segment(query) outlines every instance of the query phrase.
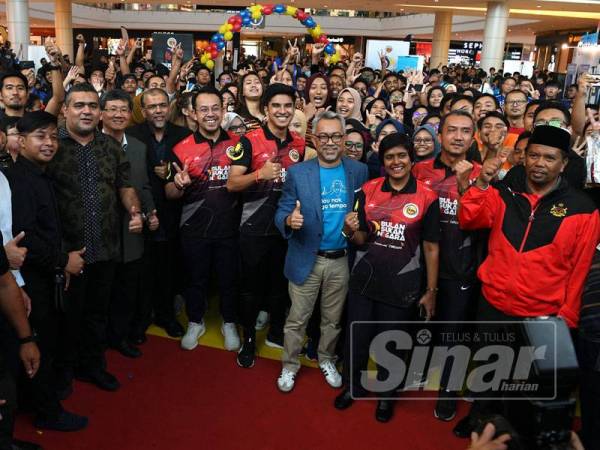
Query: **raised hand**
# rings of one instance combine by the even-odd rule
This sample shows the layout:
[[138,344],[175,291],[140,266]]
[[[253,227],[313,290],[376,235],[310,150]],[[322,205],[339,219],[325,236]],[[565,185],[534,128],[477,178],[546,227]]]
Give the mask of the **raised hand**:
[[121,39],[115,51],[117,56],[122,57],[126,54],[125,53],[127,46],[127,42],[123,39]]
[[175,49],[174,56],[177,60],[181,61],[183,60],[184,52],[181,42],[179,43],[178,43]]
[[282,164],[272,161],[272,159],[267,160],[261,169],[259,169],[259,179],[268,181],[276,179],[281,177]]
[[155,166],[153,170],[156,175],[161,179],[166,179],[168,172],[168,163],[166,162],[161,160],[159,166]]
[[10,268],[14,270],[20,269],[24,262],[27,254],[27,248],[18,246],[19,242],[25,237],[25,232],[21,231],[17,236],[10,240],[4,245],[4,249],[8,259]]
[[155,231],[158,229],[159,225],[159,220],[158,218],[156,209],[154,209],[147,215],[147,219],[148,227],[151,231]]
[[132,233],[141,233],[143,228],[143,221],[142,214],[136,209],[138,207],[132,206],[130,211],[129,232]]
[[291,214],[287,218],[287,222],[288,226],[294,230],[298,230],[302,228],[303,224],[303,216],[301,212],[301,205],[299,200],[297,200],[296,205],[294,209]]
[[344,225],[345,231],[349,231],[350,233],[351,234],[359,230],[359,224],[358,213],[356,212],[351,212],[346,214],[344,221]]
[[188,165],[189,164],[185,163],[183,168],[180,168],[177,163],[173,162],[173,166],[176,171],[174,178],[174,182],[176,187],[180,190],[184,190],[184,189],[191,184],[191,179],[188,172]]
[[497,157],[486,159],[483,165],[477,181],[478,186],[484,188],[497,176],[501,168],[503,163],[501,159]]
[[84,34],[79,34],[76,36],[76,40],[78,44],[85,44],[85,39],[83,35]]
[[584,157],[586,153],[587,141],[586,137],[582,139],[581,136],[577,136],[577,137],[571,149],[581,157]]
[[69,83],[76,78],[79,73],[79,67],[75,65],[73,66],[71,66],[65,78],[65,80],[67,84]]
[[491,423],[488,422],[480,436],[475,431],[471,435],[471,444],[468,448],[468,450],[507,450],[507,443],[511,438],[510,434],[505,434],[493,440],[495,433],[495,426]]

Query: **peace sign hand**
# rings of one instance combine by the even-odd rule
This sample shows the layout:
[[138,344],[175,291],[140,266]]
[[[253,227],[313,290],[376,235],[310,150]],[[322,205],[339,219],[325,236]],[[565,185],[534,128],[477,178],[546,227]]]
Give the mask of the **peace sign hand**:
[[189,164],[185,163],[183,169],[180,168],[177,163],[173,162],[173,166],[177,172],[174,177],[174,181],[175,185],[179,190],[183,190],[191,184],[191,179],[188,172],[188,165]]
[[581,136],[577,136],[577,137],[572,147],[573,151],[579,155],[580,157],[584,157],[586,153],[587,141],[588,140],[584,137],[582,140]]

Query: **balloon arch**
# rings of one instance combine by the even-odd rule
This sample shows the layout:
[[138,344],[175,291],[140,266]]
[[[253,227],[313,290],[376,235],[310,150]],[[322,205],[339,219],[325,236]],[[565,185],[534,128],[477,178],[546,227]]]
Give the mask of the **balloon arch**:
[[315,21],[312,16],[301,9],[291,6],[287,6],[282,4],[270,5],[263,5],[257,4],[247,8],[232,16],[219,28],[218,32],[211,37],[210,42],[204,42],[201,48],[201,53],[200,62],[210,70],[214,68],[214,61],[221,53],[226,46],[226,42],[232,40],[234,33],[240,32],[242,28],[257,26],[264,17],[274,13],[291,16],[299,21],[305,26],[315,42],[325,44],[324,52],[329,63],[334,64],[340,60],[340,54],[336,50],[334,44],[329,42],[327,35],[323,33],[320,26]]

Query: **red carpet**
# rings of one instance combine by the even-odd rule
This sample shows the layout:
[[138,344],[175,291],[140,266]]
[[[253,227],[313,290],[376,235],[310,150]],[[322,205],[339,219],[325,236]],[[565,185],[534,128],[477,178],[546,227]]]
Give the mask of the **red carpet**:
[[[86,431],[75,433],[41,432],[32,427],[30,416],[19,417],[16,434],[18,438],[39,442],[46,450],[128,450],[149,449],[172,450],[207,449],[325,449],[396,448],[415,450],[464,450],[469,442],[452,437],[451,430],[456,421],[444,424],[432,416],[433,401],[401,401],[397,403],[395,416],[389,424],[378,424],[374,418],[374,402],[360,401],[344,412],[333,409],[333,399],[338,391],[328,387],[319,370],[303,367],[297,379],[296,387],[291,394],[280,394],[275,383],[281,367],[279,362],[260,358],[253,369],[241,369],[236,365],[234,353],[201,346],[191,352],[182,351],[176,341],[150,336],[148,343],[142,346],[145,355],[139,360],[128,360],[111,351],[108,355],[110,371],[117,375],[122,384],[121,390],[115,393],[103,392],[88,384],[76,383],[74,393],[65,405],[69,410],[89,416],[90,423]],[[459,418],[465,413],[466,406],[463,402],[459,407]]]

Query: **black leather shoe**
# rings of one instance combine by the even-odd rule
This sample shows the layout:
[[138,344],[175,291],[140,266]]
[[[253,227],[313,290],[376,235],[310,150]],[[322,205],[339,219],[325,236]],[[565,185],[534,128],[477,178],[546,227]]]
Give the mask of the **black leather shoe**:
[[141,333],[133,333],[129,339],[129,342],[134,345],[138,346],[144,344],[147,340],[146,334],[143,332],[139,332]]
[[339,410],[344,410],[350,407],[354,403],[354,399],[352,398],[350,388],[345,388],[342,393],[338,395],[335,399],[334,403],[334,407]]
[[66,411],[62,411],[56,418],[49,418],[37,417],[34,423],[36,428],[65,432],[78,431],[85,428],[88,423],[88,417],[82,416]]
[[13,439],[11,446],[11,450],[43,450],[43,448],[39,445],[35,443]]
[[99,370],[77,372],[75,376],[79,381],[91,383],[95,385],[99,388],[103,390],[110,391],[116,391],[120,388],[120,384],[116,377],[104,370],[98,369]]
[[130,358],[137,358],[142,356],[142,352],[136,347],[128,342],[129,341],[124,340],[119,344],[112,347],[124,356]]
[[454,435],[460,438],[470,438],[473,431],[475,431],[477,425],[477,421],[470,415],[467,415],[460,420],[454,428],[453,431]]
[[64,370],[57,373],[56,380],[56,388],[55,388],[58,399],[62,401],[66,400],[71,395],[73,391],[72,382],[73,378],[73,374],[71,370]]
[[394,414],[394,402],[390,400],[379,400],[377,403],[377,407],[375,412],[375,416],[376,420],[380,422],[385,423],[390,421]]
[[185,331],[181,324],[175,320],[164,322],[156,322],[156,325],[164,329],[169,336],[176,338],[184,336]]

